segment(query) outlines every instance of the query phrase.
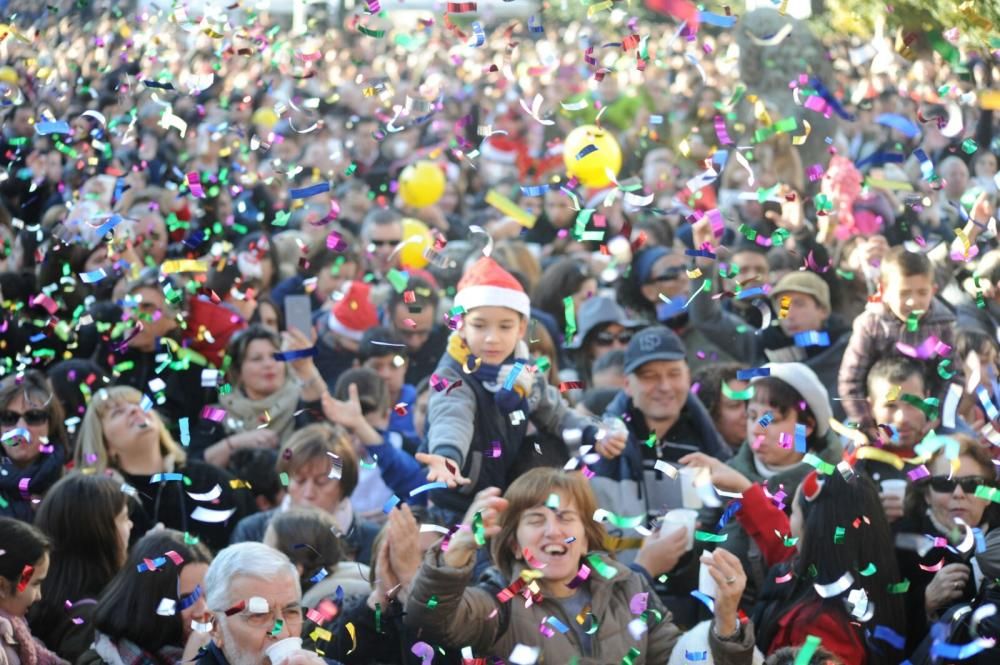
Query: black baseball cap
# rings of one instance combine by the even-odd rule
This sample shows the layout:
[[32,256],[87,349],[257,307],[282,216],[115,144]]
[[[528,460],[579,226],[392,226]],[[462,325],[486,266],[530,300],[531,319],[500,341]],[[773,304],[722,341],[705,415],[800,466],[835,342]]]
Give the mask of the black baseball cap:
[[625,352],[624,372],[627,374],[632,373],[647,362],[659,360],[671,361],[686,360],[686,349],[681,339],[669,328],[662,326],[653,326],[644,329],[633,336]]

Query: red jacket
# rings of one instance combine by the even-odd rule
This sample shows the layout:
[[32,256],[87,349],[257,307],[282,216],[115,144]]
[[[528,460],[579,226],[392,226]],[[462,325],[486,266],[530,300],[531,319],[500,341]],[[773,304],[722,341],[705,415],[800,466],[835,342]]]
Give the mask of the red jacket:
[[[822,646],[840,658],[842,662],[854,665],[865,665],[867,658],[866,649],[856,629],[841,616],[825,611],[819,598],[793,605],[779,620],[777,630],[768,647],[768,654],[786,646],[801,646],[810,635],[820,638]],[[785,546],[784,539],[790,532],[789,517],[766,496],[762,485],[755,484],[743,494],[742,505],[736,516],[744,530],[753,538],[769,567],[793,557],[797,552],[797,548]]]

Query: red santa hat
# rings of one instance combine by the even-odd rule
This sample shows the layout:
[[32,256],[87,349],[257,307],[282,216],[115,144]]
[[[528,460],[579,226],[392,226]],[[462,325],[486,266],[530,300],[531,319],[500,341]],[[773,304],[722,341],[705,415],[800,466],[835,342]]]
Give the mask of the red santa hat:
[[526,147],[520,142],[507,136],[501,135],[496,135],[488,138],[481,146],[481,156],[483,159],[509,165],[515,165],[521,157],[522,153],[526,153]]
[[518,312],[527,318],[530,318],[530,299],[518,281],[492,258],[485,257],[478,260],[459,281],[454,303],[469,311],[477,307],[491,306],[504,307]]
[[331,331],[355,341],[359,341],[366,330],[378,325],[378,318],[376,309],[370,300],[370,286],[364,282],[352,281],[343,296],[332,308],[328,318],[328,325]]

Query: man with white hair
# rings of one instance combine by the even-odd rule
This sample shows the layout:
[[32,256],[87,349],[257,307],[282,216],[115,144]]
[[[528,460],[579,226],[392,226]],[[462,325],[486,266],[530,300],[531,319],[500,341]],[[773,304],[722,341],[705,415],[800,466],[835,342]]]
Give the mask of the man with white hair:
[[267,653],[268,648],[283,640],[300,637],[305,611],[301,604],[301,592],[298,571],[283,553],[257,542],[245,542],[221,550],[210,566],[205,578],[206,602],[211,614],[211,642],[198,653],[198,665],[326,665],[332,662],[299,647],[287,652],[273,663]]

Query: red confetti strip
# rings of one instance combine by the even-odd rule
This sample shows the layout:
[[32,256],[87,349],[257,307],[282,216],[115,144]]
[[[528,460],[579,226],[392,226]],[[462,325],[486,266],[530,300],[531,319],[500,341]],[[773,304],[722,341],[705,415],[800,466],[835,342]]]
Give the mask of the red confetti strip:
[[22,573],[17,588],[18,593],[22,593],[26,588],[31,579],[35,568],[31,565],[26,564],[22,570]]

